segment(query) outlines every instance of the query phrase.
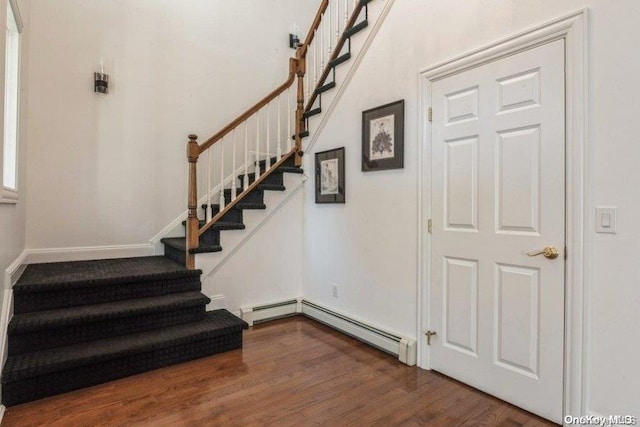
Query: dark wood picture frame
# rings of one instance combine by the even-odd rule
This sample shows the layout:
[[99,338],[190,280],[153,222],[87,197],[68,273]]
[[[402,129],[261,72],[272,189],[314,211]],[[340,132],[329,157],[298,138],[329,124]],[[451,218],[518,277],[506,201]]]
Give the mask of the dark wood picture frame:
[[319,152],[315,154],[315,202],[319,204],[328,203],[345,203],[345,147]]
[[[404,99],[364,111],[362,115],[362,172],[395,169],[402,169],[404,165]],[[377,129],[377,133],[373,135],[372,128]]]

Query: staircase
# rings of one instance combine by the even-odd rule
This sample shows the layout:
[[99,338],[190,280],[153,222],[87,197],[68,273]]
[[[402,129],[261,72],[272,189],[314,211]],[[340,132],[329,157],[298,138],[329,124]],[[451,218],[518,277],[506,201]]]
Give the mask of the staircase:
[[[303,43],[298,45],[295,58],[290,59],[288,78],[285,82],[214,135],[200,144],[197,135],[189,135],[187,154],[189,164],[188,213],[184,238],[175,238],[162,240],[170,257],[184,263],[190,269],[196,268],[195,254],[220,251],[219,232],[225,228],[239,226],[230,221],[230,212],[238,206],[261,206],[261,195],[255,193],[267,189],[267,180],[284,166],[289,168],[300,167],[304,153],[301,140],[310,136],[309,120],[322,113],[322,95],[337,87],[336,68],[351,59],[351,38],[368,27],[368,5],[372,0],[322,0],[319,9]],[[204,196],[207,200],[203,221],[198,216],[199,185],[198,163],[204,154],[207,171]],[[239,168],[242,173],[231,180],[230,189],[225,184],[228,170],[234,175]],[[212,190],[212,174],[220,176],[217,190]],[[256,158],[251,160],[248,152],[255,148]],[[267,153],[261,160],[256,153]],[[218,198],[219,204],[211,203],[212,198]],[[292,91],[295,87],[296,94],[292,100]]]
[[[14,314],[8,326],[8,356],[2,372],[2,404],[11,406],[190,360],[242,347],[242,332],[248,324],[225,310],[205,311],[210,299],[201,293],[201,270],[196,269],[196,255],[222,251],[220,233],[229,230],[244,230],[243,211],[265,209],[264,191],[285,191],[283,174],[302,174],[302,139],[309,136],[309,120],[322,113],[322,95],[337,87],[335,68],[351,59],[351,38],[368,27],[368,0],[323,0],[306,38],[297,48],[296,57],[291,59],[287,81],[203,144],[198,144],[196,135],[190,135],[187,149],[189,164],[188,217],[183,223],[185,236],[163,238],[164,256],[29,265],[13,289]],[[204,154],[206,158],[207,176],[204,195],[198,192],[198,161]],[[221,178],[216,187],[213,174]],[[199,201],[202,209],[198,216]]]
[[200,292],[200,271],[187,269],[166,257],[151,257],[29,265],[14,288],[14,314],[8,326],[8,357],[2,373],[2,404],[11,406],[190,360],[242,347],[242,330],[249,326],[226,310],[206,312],[205,308],[210,300]]

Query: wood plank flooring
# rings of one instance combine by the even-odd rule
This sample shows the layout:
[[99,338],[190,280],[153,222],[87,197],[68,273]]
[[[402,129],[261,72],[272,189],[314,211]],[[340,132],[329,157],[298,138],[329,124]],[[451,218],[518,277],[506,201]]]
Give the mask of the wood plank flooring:
[[260,426],[410,426],[415,425],[438,426],[550,426],[554,424],[439,374],[401,365],[396,358],[372,348],[309,319],[295,317],[263,324],[245,332],[244,349],[170,367],[78,391],[7,409],[2,426]]

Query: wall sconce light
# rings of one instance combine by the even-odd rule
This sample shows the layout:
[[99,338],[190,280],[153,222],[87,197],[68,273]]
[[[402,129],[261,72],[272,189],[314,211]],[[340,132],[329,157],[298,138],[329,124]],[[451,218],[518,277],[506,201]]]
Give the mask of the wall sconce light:
[[109,76],[103,72],[94,72],[94,92],[99,93],[108,94],[108,90]]
[[300,42],[299,37],[295,34],[289,34],[289,44],[290,48],[295,49],[297,49]]
[[289,40],[289,44],[290,48],[295,49],[297,49],[300,43],[300,39],[299,34],[300,34],[300,30],[297,24],[294,23],[290,28]]

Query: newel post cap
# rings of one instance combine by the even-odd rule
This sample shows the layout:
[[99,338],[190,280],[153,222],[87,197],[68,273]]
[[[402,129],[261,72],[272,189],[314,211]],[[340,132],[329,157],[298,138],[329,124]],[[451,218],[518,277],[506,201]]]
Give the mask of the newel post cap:
[[193,134],[189,134],[189,141],[187,145],[187,155],[189,162],[196,163],[200,154],[200,148],[197,142],[197,135]]

